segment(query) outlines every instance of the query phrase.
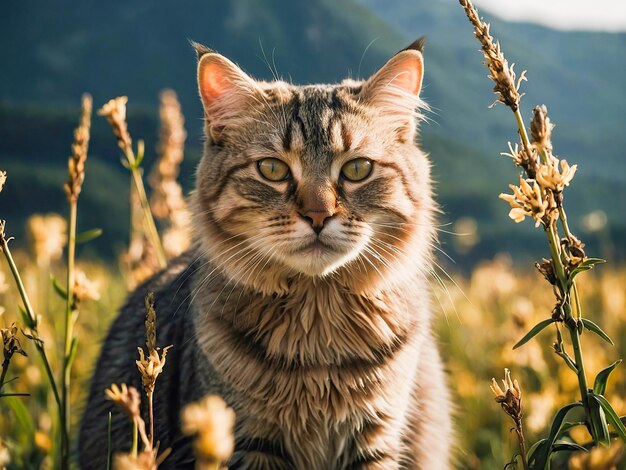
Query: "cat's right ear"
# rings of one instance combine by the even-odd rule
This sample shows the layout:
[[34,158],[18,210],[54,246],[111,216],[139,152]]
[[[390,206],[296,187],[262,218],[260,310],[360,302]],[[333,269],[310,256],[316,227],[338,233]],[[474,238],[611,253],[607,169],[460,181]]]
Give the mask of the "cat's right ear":
[[203,104],[205,114],[207,134],[216,144],[226,129],[238,126],[237,122],[254,103],[258,102],[261,91],[255,81],[241,70],[237,65],[225,57],[203,46],[199,47],[194,44],[198,57],[198,83],[200,96]]

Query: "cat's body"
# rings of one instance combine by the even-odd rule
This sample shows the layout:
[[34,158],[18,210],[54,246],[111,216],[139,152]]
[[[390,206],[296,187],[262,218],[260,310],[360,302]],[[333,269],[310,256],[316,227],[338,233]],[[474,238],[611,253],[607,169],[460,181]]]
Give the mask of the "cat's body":
[[[112,383],[140,384],[134,365],[137,346],[143,343],[143,295],[156,291],[158,345],[173,345],[163,374],[157,381],[155,404],[156,438],[173,451],[163,468],[186,468],[194,460],[187,440],[181,438],[178,417],[182,406],[207,394],[220,394],[236,412],[236,449],[229,467],[248,469],[448,469],[450,430],[449,404],[442,366],[430,326],[429,292],[430,248],[434,238],[433,213],[428,162],[414,143],[415,114],[422,73],[421,53],[414,50],[402,51],[366,83],[300,87],[279,82],[268,84],[254,82],[222,56],[200,49],[199,87],[206,110],[208,139],[193,198],[196,247],[134,293],[111,329],[95,374],[81,432],[81,463],[84,468],[102,468],[106,438],[106,415],[111,408],[102,391]],[[129,449],[129,428],[122,416],[114,411],[113,441],[117,450]]]

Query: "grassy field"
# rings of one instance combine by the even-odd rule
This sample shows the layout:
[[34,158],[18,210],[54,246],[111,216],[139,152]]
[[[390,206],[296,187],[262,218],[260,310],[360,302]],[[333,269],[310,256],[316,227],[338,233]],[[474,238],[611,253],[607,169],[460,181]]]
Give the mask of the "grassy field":
[[[501,412],[489,388],[491,377],[502,377],[504,367],[509,368],[522,386],[527,440],[531,442],[545,435],[555,410],[576,398],[577,384],[575,375],[561,364],[551,348],[554,337],[553,329],[544,331],[538,339],[513,352],[512,346],[530,327],[545,317],[552,308],[552,293],[536,271],[515,270],[509,257],[502,255],[478,265],[469,276],[451,275],[457,285],[448,280],[445,291],[433,278],[433,307],[437,317],[436,327],[446,359],[456,411],[459,468],[486,469],[501,468],[515,453],[517,442],[507,416]],[[11,459],[10,468],[49,468],[57,419],[54,404],[41,363],[31,342],[20,333],[18,337],[28,356],[15,355],[7,378],[16,378],[8,384],[6,391],[31,394],[25,397],[0,397],[0,432]],[[94,262],[79,262],[78,266],[97,287],[100,299],[84,302],[77,325],[79,350],[73,370],[72,405],[72,429],[76,431],[92,368],[108,325],[126,296],[126,283],[118,267]],[[615,341],[617,347],[609,348],[591,333],[583,336],[588,372],[594,374],[618,358],[626,356],[626,270],[607,265],[587,276],[581,292],[588,317],[601,324]],[[40,333],[50,353],[53,370],[59,371],[64,301],[56,295],[50,281],[50,275],[63,280],[65,270],[59,261],[52,261],[50,268],[38,264],[33,252],[21,250],[15,256],[36,311],[42,314]],[[4,328],[14,323],[22,324],[17,307],[21,303],[6,264],[0,264],[0,322]],[[610,384],[610,397],[619,414],[626,414],[626,375],[618,368]],[[572,437],[583,444],[589,437],[582,426],[572,431]]]

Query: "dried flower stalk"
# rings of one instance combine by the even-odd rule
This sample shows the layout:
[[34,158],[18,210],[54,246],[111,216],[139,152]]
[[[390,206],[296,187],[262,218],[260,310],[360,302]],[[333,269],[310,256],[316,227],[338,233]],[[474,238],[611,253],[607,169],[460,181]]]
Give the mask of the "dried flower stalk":
[[160,137],[158,148],[160,157],[153,167],[149,177],[149,182],[153,190],[151,198],[151,205],[154,216],[167,225],[163,235],[163,245],[167,258],[178,256],[190,246],[190,239],[188,227],[190,216],[181,186],[177,181],[180,165],[184,157],[184,145],[186,137],[186,132],[184,128],[184,120],[176,94],[171,90],[164,90],[161,94],[160,118],[161,122]]
[[525,446],[525,441],[523,433],[522,420],[523,416],[522,397],[522,391],[517,380],[512,380],[509,369],[505,369],[505,376],[502,382],[503,386],[501,389],[495,378],[492,378],[492,383],[490,387],[495,396],[496,402],[500,404],[505,413],[514,421],[516,433],[518,437],[524,469],[528,470],[528,464]]
[[85,164],[87,157],[90,135],[91,118],[92,108],[92,97],[88,94],[84,94],[82,98],[81,115],[79,126],[74,130],[74,142],[72,145],[72,154],[68,160],[68,169],[69,179],[65,184],[64,189],[69,203],[76,201],[81,191],[85,176]]
[[132,146],[132,140],[128,131],[126,119],[126,105],[128,98],[124,96],[112,99],[103,106],[98,112],[99,115],[105,117],[111,126],[118,142],[118,145],[123,152],[127,162],[126,166],[131,172],[132,177],[143,211],[146,225],[151,242],[155,250],[157,259],[160,267],[164,268],[167,263],[166,257],[163,248],[149,204],[144,185],[140,165],[143,159],[144,149],[143,141],[139,141],[137,155],[135,155]]

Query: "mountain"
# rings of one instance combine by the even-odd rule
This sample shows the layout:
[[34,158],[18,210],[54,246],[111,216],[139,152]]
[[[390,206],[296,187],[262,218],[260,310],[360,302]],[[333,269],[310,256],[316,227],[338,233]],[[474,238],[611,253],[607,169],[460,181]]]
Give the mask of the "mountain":
[[[528,227],[520,229],[506,218],[507,208],[497,197],[516,176],[515,169],[498,153],[506,149],[506,140],[515,140],[514,121],[506,108],[486,109],[494,99],[478,47],[462,10],[453,0],[320,0],[313,2],[278,0],[213,0],[108,2],[28,0],[7,4],[0,20],[0,61],[4,65],[0,80],[0,167],[10,171],[9,182],[0,199],[0,211],[17,233],[27,213],[64,209],[61,185],[65,178],[65,163],[78,113],[76,106],[83,91],[93,93],[96,107],[115,95],[129,95],[129,126],[134,139],[144,138],[148,145],[147,165],[153,159],[157,128],[156,107],[158,91],[169,86],[179,93],[188,127],[187,159],[181,177],[187,189],[193,185],[193,169],[200,156],[201,114],[195,83],[195,59],[188,40],[199,41],[230,57],[255,77],[268,80],[278,75],[295,83],[334,82],[348,76],[364,78],[419,35],[427,35],[425,97],[433,111],[422,127],[422,143],[433,159],[439,196],[446,213],[442,224],[466,215],[477,219],[482,241],[472,255],[460,261],[471,261],[499,250],[531,253],[542,238]],[[566,199],[575,227],[581,215],[601,206],[608,214],[614,240],[626,239],[626,221],[622,220],[626,199],[626,163],[621,150],[626,147],[624,128],[626,88],[623,83],[625,34],[563,33],[536,26],[507,23],[490,18],[492,29],[518,72],[528,68],[523,110],[527,119],[532,105],[545,102],[556,125],[554,136],[556,153],[582,166]],[[114,253],[126,237],[128,177],[119,163],[119,154],[109,130],[101,118],[95,118],[80,222],[86,227],[103,225],[108,236],[97,246],[101,252]]]

